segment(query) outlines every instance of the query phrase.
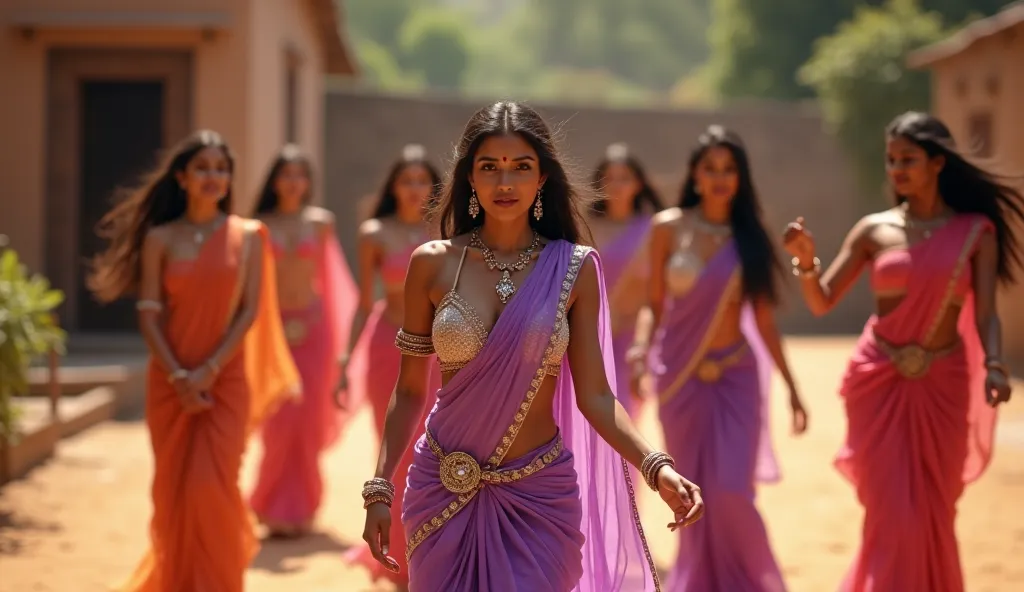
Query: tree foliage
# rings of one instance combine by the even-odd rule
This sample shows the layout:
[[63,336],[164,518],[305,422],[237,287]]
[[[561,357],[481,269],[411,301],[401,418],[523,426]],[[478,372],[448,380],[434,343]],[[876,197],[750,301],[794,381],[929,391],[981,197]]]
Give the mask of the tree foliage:
[[884,146],[882,132],[889,121],[903,111],[928,109],[930,90],[927,72],[908,70],[904,60],[910,51],[944,37],[942,18],[938,13],[922,11],[913,0],[891,0],[882,7],[858,8],[853,19],[841,25],[834,34],[822,39],[816,44],[814,56],[800,71],[800,79],[816,91],[827,120],[834,128],[857,165],[866,190],[875,191],[882,183]]
[[419,9],[412,13],[402,26],[399,37],[399,47],[402,64],[409,70],[422,73],[428,85],[435,88],[454,90],[459,88],[467,68],[469,59],[468,52],[467,28],[463,17],[456,12],[433,8],[435,9]]

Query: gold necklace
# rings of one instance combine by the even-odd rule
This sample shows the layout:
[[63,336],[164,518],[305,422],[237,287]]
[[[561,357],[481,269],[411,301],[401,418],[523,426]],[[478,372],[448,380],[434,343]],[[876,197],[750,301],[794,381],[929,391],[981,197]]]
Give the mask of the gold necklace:
[[949,221],[950,216],[947,212],[927,220],[917,218],[911,214],[907,205],[905,205],[901,208],[905,226],[907,230],[921,230],[923,238],[927,239],[931,237],[932,231],[942,227]]
[[186,220],[187,224],[194,230],[193,241],[196,245],[200,245],[204,242],[208,235],[207,233],[212,234],[219,226],[222,219],[218,214],[218,217],[211,221],[201,224],[197,224],[190,221]]
[[493,250],[484,243],[479,235],[479,230],[475,229],[471,234],[470,245],[481,250],[485,262],[491,271],[498,270],[502,272],[501,277],[495,286],[496,292],[502,304],[506,304],[511,297],[516,293],[517,289],[511,278],[511,272],[519,272],[526,268],[532,260],[533,254],[540,245],[540,235],[534,231],[532,243],[523,251],[519,255],[515,263],[497,263]]

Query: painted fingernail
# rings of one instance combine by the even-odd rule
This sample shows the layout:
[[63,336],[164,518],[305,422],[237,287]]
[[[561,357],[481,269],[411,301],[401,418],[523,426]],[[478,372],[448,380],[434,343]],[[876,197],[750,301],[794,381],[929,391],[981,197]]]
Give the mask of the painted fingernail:
[[389,553],[389,547],[388,545],[384,545],[383,547],[382,545],[382,552],[384,555],[388,555]]

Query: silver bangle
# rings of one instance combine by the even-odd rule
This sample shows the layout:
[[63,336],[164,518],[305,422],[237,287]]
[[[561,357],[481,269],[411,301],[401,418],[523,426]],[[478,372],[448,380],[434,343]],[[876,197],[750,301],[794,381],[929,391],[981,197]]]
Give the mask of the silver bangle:
[[798,277],[805,278],[817,277],[820,273],[821,269],[821,263],[818,257],[814,257],[812,260],[812,267],[809,269],[804,269],[800,266],[800,262],[798,258],[794,257],[791,261],[793,274]]

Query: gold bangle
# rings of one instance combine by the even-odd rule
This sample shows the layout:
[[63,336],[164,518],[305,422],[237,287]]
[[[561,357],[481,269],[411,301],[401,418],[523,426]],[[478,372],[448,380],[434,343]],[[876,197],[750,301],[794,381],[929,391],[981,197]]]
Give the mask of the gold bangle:
[[186,378],[189,376],[189,372],[186,370],[180,368],[175,370],[168,374],[168,383],[172,384],[178,380]]
[[820,276],[821,264],[820,259],[815,256],[812,260],[812,267],[808,269],[805,269],[800,266],[800,260],[795,256],[791,261],[793,275],[803,278],[810,278]]

